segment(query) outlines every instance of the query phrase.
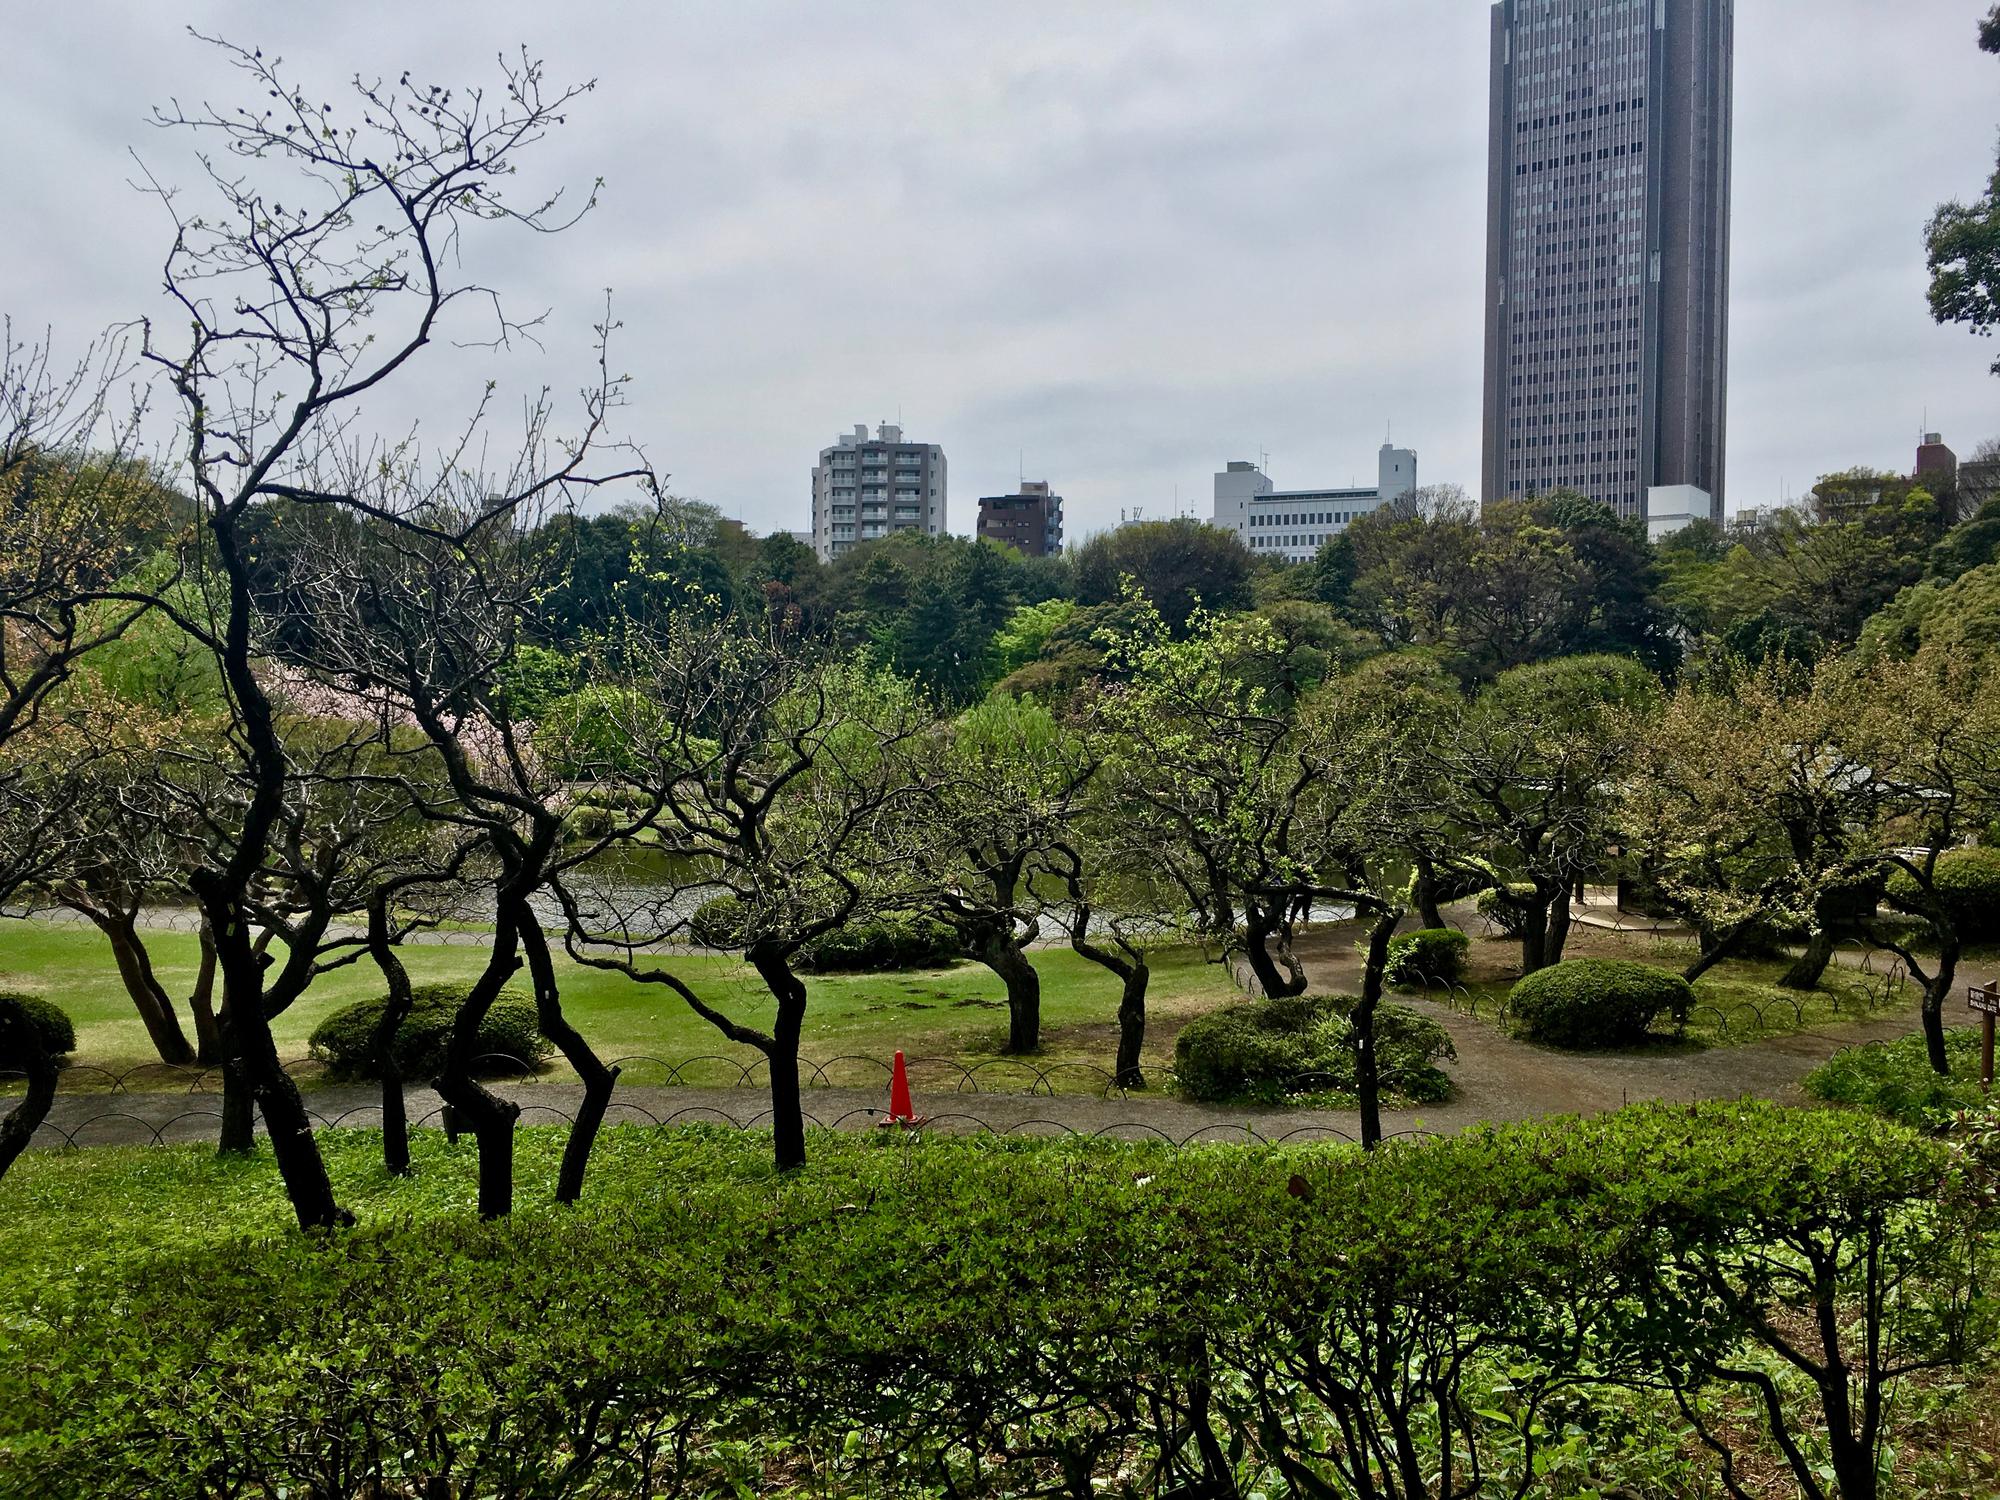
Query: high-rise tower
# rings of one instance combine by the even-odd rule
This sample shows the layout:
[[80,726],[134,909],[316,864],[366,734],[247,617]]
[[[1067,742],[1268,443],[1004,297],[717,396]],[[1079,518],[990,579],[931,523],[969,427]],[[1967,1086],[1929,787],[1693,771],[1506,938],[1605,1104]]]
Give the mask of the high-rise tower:
[[1685,514],[1692,503],[1722,521],[1725,450],[1733,0],[1498,0],[1493,10],[1483,498],[1488,501],[1564,488],[1580,490],[1630,516]]

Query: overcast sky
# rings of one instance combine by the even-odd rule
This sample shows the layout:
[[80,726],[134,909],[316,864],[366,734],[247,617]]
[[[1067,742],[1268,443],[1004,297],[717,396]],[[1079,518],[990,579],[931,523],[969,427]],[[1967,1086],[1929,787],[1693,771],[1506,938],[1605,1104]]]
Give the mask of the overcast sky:
[[[73,342],[107,321],[157,311],[162,211],[129,188],[134,147],[163,178],[194,181],[188,141],[147,126],[146,105],[173,96],[235,104],[242,87],[182,21],[282,54],[296,74],[331,90],[357,71],[468,83],[492,77],[494,53],[526,44],[559,80],[601,81],[535,163],[537,174],[606,186],[599,211],[560,239],[498,237],[473,247],[473,268],[522,308],[552,312],[545,352],[523,346],[499,362],[506,389],[577,386],[604,287],[625,324],[616,363],[636,380],[625,424],[680,493],[705,498],[760,530],[809,525],[809,473],[818,449],[855,422],[895,421],[948,453],[952,529],[969,532],[979,496],[1045,477],[1067,496],[1073,539],[1132,510],[1209,512],[1213,470],[1264,450],[1282,487],[1372,481],[1384,432],[1419,450],[1423,480],[1478,485],[1488,7],[1479,0],[1001,0],[569,0],[353,0],[305,7],[258,0],[67,0],[10,14],[0,73],[7,128],[0,164],[0,310]],[[1972,45],[1983,0],[1744,0],[1739,8],[1729,490],[1732,508],[1769,502],[1838,466],[1908,467],[1924,416],[1962,452],[2000,432],[2000,381],[1985,372],[1999,348],[1928,321],[1920,228],[1939,199],[1975,194],[1991,171],[2000,111],[2000,65]],[[463,362],[442,355],[402,405],[438,427],[470,391]]]

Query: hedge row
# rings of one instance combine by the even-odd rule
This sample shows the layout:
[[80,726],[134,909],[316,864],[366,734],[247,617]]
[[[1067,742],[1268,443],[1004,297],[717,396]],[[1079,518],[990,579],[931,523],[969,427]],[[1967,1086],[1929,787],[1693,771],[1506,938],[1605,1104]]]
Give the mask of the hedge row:
[[[401,1078],[427,1082],[443,1071],[452,1033],[470,987],[456,982],[415,986],[410,1011],[397,1029],[392,1048]],[[479,1028],[476,1072],[490,1076],[533,1070],[553,1052],[553,1046],[541,1033],[533,999],[518,990],[503,989],[493,1002]],[[315,1028],[309,1039],[310,1052],[338,1078],[370,1078],[379,1076],[373,1037],[387,1006],[387,996],[353,1003],[330,1014]]]
[[[1712,1106],[1521,1126],[1379,1151],[829,1141],[811,1173],[772,1178],[753,1140],[651,1135],[644,1178],[572,1211],[484,1226],[464,1218],[394,1223],[316,1241],[252,1239],[88,1270],[11,1312],[0,1360],[0,1496],[500,1495],[577,1496],[785,1493],[807,1473],[816,1494],[1298,1493],[1305,1472],[1315,1493],[1448,1493],[1483,1472],[1506,1494],[1556,1454],[1550,1407],[1592,1381],[1700,1387],[1747,1337],[1774,1292],[1759,1243],[1812,1249],[1857,1278],[1894,1257],[1899,1358],[1940,1327],[1925,1280],[1955,1266],[1937,1205],[1945,1150],[1870,1121],[1762,1107]],[[1384,1485],[1406,1457],[1419,1488]]]

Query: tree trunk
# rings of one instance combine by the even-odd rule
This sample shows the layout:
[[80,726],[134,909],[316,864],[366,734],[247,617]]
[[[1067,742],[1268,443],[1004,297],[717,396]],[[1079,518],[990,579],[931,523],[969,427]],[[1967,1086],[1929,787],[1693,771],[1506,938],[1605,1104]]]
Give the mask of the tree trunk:
[[[330,1228],[352,1223],[352,1216],[338,1205],[297,1086],[283,1069],[261,1001],[262,965],[239,918],[229,925],[218,925],[218,962],[223,982],[222,1039],[228,1068],[235,1072],[240,1086],[261,1112],[282,1179],[301,1229]],[[229,1105],[225,1096],[225,1135],[230,1131]]]
[[770,1081],[775,1163],[780,1172],[801,1169],[806,1161],[799,1051],[807,1000],[806,987],[790,969],[789,953],[752,949],[747,955],[777,1002],[778,1010],[770,1045],[766,1052]]
[[1783,987],[1808,991],[1818,988],[1835,950],[1836,940],[1829,926],[1823,922],[1809,936],[1806,948],[1778,982]]
[[20,1008],[5,1000],[0,1000],[0,1048],[22,1059],[22,1069],[27,1075],[28,1087],[24,1098],[0,1122],[0,1180],[4,1178],[49,1114],[57,1091],[58,1069],[55,1059],[48,1053],[40,1035]]
[[1547,966],[1546,949],[1548,932],[1550,899],[1538,894],[1528,900],[1522,911],[1521,943],[1523,975],[1531,974]]
[[1962,945],[1952,923],[1933,923],[1939,941],[1938,968],[1926,985],[1922,1005],[1922,1023],[1928,1060],[1934,1072],[1940,1076],[1949,1076],[1949,1063],[1945,1047],[1944,1011],[1954,986]]
[[1543,952],[1543,967],[1549,967],[1562,962],[1572,921],[1572,892],[1566,885],[1551,902]]
[[583,1082],[584,1094],[569,1133],[559,1171],[556,1199],[561,1203],[574,1203],[580,1198],[589,1159],[614,1090],[619,1070],[606,1065],[564,1015],[546,937],[537,918],[525,905],[516,917],[533,983],[539,1028],[556,1046]]
[[509,902],[500,905],[493,946],[486,966],[458,1010],[443,1071],[434,1085],[445,1103],[455,1111],[460,1128],[473,1133],[479,1160],[479,1212],[483,1219],[505,1217],[512,1210],[514,1133],[520,1106],[497,1095],[472,1076],[471,1064],[476,1056],[481,1025],[507,979],[519,968],[516,929],[508,914]]
[[1379,913],[1370,930],[1364,968],[1362,995],[1350,1018],[1356,1058],[1356,1082],[1364,1149],[1374,1149],[1382,1139],[1379,1066],[1375,1045],[1375,1022],[1384,988],[1384,976],[1389,948],[1402,914],[1393,910]]
[[213,1001],[216,972],[216,949],[211,929],[205,916],[200,925],[200,960],[196,979],[189,1002],[196,1035],[196,1061],[203,1066],[214,1066],[222,1060],[220,1030]]
[[1414,897],[1423,925],[1430,930],[1442,930],[1447,926],[1438,903],[1437,892],[1438,885],[1434,864],[1426,855],[1419,855],[1415,857]]
[[238,1068],[233,1063],[224,1063],[221,1069],[223,1082],[218,1150],[224,1154],[247,1154],[254,1150],[255,1102]]
[[982,924],[974,931],[974,954],[1004,981],[1009,1013],[1009,1032],[1005,1052],[1011,1055],[1032,1054],[1040,1049],[1041,985],[1039,975],[1016,940],[1010,925]]
[[1286,949],[1284,972],[1269,948],[1270,939],[1279,936],[1279,927],[1270,920],[1259,902],[1245,902],[1246,937],[1245,955],[1255,977],[1266,998],[1282,998],[1301,994],[1307,989],[1307,980],[1302,967]]
[[387,891],[378,891],[370,899],[368,911],[368,939],[370,952],[384,980],[387,992],[383,1012],[371,1038],[370,1051],[380,1078],[384,1169],[390,1176],[407,1176],[411,1173],[406,1098],[395,1041],[397,1033],[413,1007],[413,989],[406,969],[390,942]]
[[1683,970],[1682,979],[1691,984],[1719,963],[1731,955],[1751,927],[1752,921],[1744,921],[1737,924],[1718,940],[1708,943],[1698,957]]
[[88,909],[85,913],[108,940],[125,990],[134,1004],[163,1063],[179,1066],[193,1064],[197,1055],[183,1032],[172,1000],[160,984],[151,966],[149,953],[138,934],[135,920],[129,912]]
[[1131,965],[1128,973],[1124,976],[1119,1009],[1119,1034],[1114,1081],[1118,1087],[1129,1089],[1145,1089],[1146,1079],[1140,1062],[1147,1022],[1146,1000],[1150,977],[1150,967],[1142,961]]

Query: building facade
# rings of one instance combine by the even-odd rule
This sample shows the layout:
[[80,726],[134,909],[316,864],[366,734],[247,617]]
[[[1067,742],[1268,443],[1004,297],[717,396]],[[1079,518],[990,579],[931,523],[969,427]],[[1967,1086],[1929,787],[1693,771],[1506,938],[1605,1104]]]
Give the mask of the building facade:
[[1279,491],[1256,464],[1234,460],[1214,476],[1214,525],[1234,531],[1251,551],[1292,561],[1311,560],[1321,545],[1342,533],[1354,520],[1416,490],[1417,454],[1385,443],[1378,456],[1377,487]]
[[976,537],[1008,545],[1028,556],[1058,556],[1063,550],[1063,497],[1052,494],[1048,481],[1022,481],[1019,494],[980,498]]
[[812,546],[824,562],[833,560],[860,542],[912,530],[935,536],[946,532],[947,466],[941,447],[905,441],[901,427],[882,423],[871,439],[866,425],[859,425],[822,451],[812,474]]
[[1483,499],[1489,502],[1562,488],[1581,490],[1629,517],[1649,517],[1651,490],[1682,516],[1694,490],[1719,524],[1724,510],[1734,0],[1501,0],[1492,7],[1492,40]]

